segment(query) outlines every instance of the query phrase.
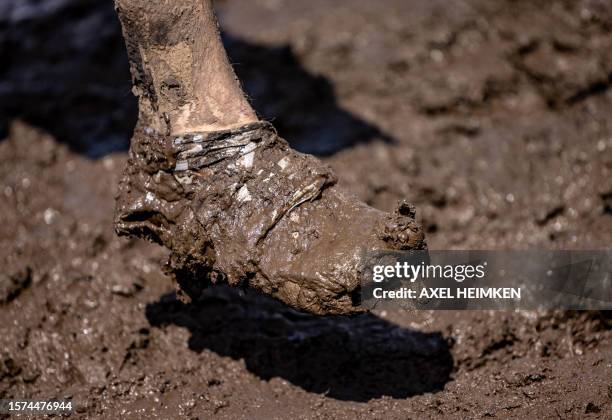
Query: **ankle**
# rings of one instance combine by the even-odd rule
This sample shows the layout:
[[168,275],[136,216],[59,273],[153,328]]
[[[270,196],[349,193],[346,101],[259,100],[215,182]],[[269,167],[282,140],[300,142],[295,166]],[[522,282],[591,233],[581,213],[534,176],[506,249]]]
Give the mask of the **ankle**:
[[226,129],[257,121],[257,116],[246,99],[230,64],[221,41],[211,1],[175,0],[171,6],[163,0],[115,0],[119,17],[123,27],[133,80],[133,93],[138,96],[141,123],[163,133],[175,134],[199,131],[205,132]]

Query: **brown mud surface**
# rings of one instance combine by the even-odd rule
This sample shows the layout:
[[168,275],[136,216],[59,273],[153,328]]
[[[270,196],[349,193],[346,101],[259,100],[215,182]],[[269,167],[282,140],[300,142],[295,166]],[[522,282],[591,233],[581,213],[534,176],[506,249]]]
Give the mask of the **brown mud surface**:
[[[162,247],[113,235],[113,199],[127,155],[124,150],[135,115],[124,48],[110,2],[39,1],[6,1],[0,7],[0,111],[7,139],[0,143],[0,265],[0,398],[73,398],[81,418],[479,418],[610,418],[612,414],[612,322],[608,313],[473,311],[380,312],[352,317],[318,317],[301,313],[252,291],[217,287],[207,290],[199,302],[184,307],[160,267],[168,256]],[[228,51],[256,109],[300,150],[324,155],[344,187],[372,206],[392,212],[402,198],[416,205],[430,249],[610,249],[612,228],[612,9],[605,1],[454,1],[402,1],[398,0],[296,1],[223,1],[218,5]]]

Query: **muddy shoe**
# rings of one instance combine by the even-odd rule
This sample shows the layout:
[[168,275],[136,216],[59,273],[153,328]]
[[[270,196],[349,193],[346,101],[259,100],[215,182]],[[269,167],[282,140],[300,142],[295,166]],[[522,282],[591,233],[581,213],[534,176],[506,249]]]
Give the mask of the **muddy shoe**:
[[128,165],[119,189],[116,222],[116,232],[148,238],[171,249],[169,270],[186,296],[196,298],[207,285],[221,281],[256,288],[300,309],[319,314],[352,312],[360,310],[355,294],[359,287],[364,253],[371,250],[392,249],[419,249],[424,247],[423,233],[412,217],[387,214],[365,205],[340,190],[330,169],[313,157],[295,152],[279,137],[269,123],[257,122],[236,129],[209,133],[192,133],[179,136],[162,136],[149,129],[136,129]]
[[117,233],[147,238],[162,244],[171,250],[168,270],[186,297],[197,298],[207,285],[219,282],[248,286],[261,290],[295,307],[315,313],[349,313],[359,310],[356,299],[364,253],[369,250],[390,249],[416,249],[424,247],[423,234],[412,216],[386,214],[371,208],[341,192],[330,169],[314,158],[294,151],[276,133],[271,125],[260,121],[246,99],[230,65],[221,42],[211,1],[174,0],[171,7],[163,0],[116,0],[116,8],[123,27],[133,80],[133,90],[139,101],[139,121],[132,140],[129,161],[119,188],[115,220]]

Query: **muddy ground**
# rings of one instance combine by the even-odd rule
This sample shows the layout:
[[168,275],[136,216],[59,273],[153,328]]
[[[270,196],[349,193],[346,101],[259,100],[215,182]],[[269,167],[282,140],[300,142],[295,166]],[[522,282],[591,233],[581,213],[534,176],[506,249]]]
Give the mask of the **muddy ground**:
[[[315,317],[297,312],[254,292],[214,288],[199,302],[186,307],[175,299],[171,283],[160,270],[166,251],[152,244],[115,237],[111,224],[113,196],[135,114],[125,53],[110,1],[50,0],[5,0],[0,6],[0,119],[4,141],[0,142],[0,398],[73,398],[81,418],[433,418],[442,417],[553,418],[612,417],[612,321],[609,313],[468,311],[381,312],[353,317]],[[609,1],[508,1],[230,0],[218,3],[227,49],[256,109],[299,149],[318,154],[333,166],[345,186],[369,204],[389,211],[403,197],[416,205],[432,249],[610,249],[612,234],[612,11]]]

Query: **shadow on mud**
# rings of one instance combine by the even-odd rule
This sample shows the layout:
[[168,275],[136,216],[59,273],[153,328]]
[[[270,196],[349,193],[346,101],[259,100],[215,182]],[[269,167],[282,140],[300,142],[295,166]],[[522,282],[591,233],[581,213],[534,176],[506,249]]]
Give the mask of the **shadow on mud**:
[[[91,157],[99,157],[114,151],[127,149],[137,114],[137,103],[131,92],[131,83],[126,53],[119,23],[110,0],[54,2],[52,8],[45,2],[29,2],[28,7],[18,8],[19,0],[4,0],[10,13],[0,14],[0,139],[5,135],[11,119],[20,118],[53,134],[57,139],[70,145],[72,149]],[[262,46],[225,34],[224,41],[231,59],[255,108],[263,118],[273,121],[279,132],[300,151],[322,155],[336,152],[357,142],[378,138],[387,141],[392,140],[375,127],[338,106],[331,82],[306,71],[288,46]]]
[[267,120],[272,121],[281,136],[285,137],[293,147],[302,152],[318,155],[329,155],[360,142],[366,142],[376,139],[391,143],[395,141],[377,127],[339,106],[331,82],[324,77],[310,73],[301,64],[289,45],[265,46],[254,44],[226,33],[223,38],[231,62],[254,108],[260,116]]
[[383,396],[402,398],[441,390],[449,380],[453,367],[449,346],[440,333],[424,333],[400,327],[368,313],[352,317],[318,317],[298,312],[268,297],[252,292],[245,292],[220,286],[207,290],[199,302],[185,305],[178,301],[173,294],[164,295],[160,300],[147,306],[146,315],[151,325],[157,327],[172,324],[187,328],[191,333],[188,345],[191,350],[198,352],[208,349],[221,355],[244,360],[248,370],[266,380],[279,376],[309,392],[321,393],[339,400],[366,401]]

